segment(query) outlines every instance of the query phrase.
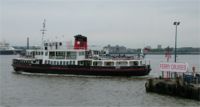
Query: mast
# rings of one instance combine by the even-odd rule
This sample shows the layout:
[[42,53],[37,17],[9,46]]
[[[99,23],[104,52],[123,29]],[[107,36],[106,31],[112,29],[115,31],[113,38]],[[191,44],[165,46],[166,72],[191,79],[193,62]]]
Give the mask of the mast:
[[44,46],[44,41],[45,31],[47,31],[45,27],[46,27],[46,19],[44,19],[43,25],[41,30],[40,30],[42,33],[42,45],[41,47],[43,50]]

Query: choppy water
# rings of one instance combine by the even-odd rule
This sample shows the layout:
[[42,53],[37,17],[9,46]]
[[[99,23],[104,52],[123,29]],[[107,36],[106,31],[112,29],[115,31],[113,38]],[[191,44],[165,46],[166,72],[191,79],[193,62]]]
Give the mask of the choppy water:
[[[97,77],[75,76],[69,76],[47,75],[32,75],[18,74],[12,73],[13,71],[11,64],[11,59],[18,56],[0,56],[0,103],[1,106],[10,106],[14,107],[19,106],[199,106],[200,102],[198,101],[165,95],[161,95],[153,93],[146,93],[144,85],[147,78],[157,76],[160,74],[158,64],[163,60],[164,56],[158,55],[150,55],[146,57],[151,60],[151,64],[153,69],[149,76],[141,77],[133,77],[129,78],[121,77]],[[187,61],[192,66],[200,66],[200,55],[184,55],[178,57],[178,61],[181,62]]]

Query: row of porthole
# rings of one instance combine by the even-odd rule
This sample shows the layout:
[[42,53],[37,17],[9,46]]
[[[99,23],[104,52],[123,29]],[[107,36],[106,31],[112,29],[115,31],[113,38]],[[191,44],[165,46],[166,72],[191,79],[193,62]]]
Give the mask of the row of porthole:
[[75,61],[53,61],[45,60],[45,64],[56,65],[75,65]]
[[61,47],[62,43],[63,42],[54,42],[50,43],[45,43],[44,46],[53,46],[60,45]]

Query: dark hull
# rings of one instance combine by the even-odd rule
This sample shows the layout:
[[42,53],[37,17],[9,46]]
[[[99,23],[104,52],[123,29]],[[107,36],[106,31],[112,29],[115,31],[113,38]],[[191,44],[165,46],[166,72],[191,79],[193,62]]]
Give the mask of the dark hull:
[[118,68],[112,67],[107,67],[83,66],[79,66],[75,65],[67,66],[53,65],[55,66],[50,65],[28,64],[13,64],[13,67],[16,72],[21,72],[36,73],[53,74],[64,74],[81,75],[86,75],[103,76],[143,76],[148,75],[151,69],[150,70],[150,66],[140,66],[122,67]]

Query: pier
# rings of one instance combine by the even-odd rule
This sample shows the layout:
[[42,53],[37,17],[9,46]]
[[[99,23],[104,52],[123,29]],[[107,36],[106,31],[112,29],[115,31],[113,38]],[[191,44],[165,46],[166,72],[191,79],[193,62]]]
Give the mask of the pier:
[[146,91],[147,92],[154,92],[156,93],[169,95],[182,97],[190,99],[192,99],[200,101],[200,73],[192,74],[194,73],[183,73],[183,75],[175,77],[176,78],[164,78],[160,76],[159,78],[152,78],[148,79],[145,85]]

